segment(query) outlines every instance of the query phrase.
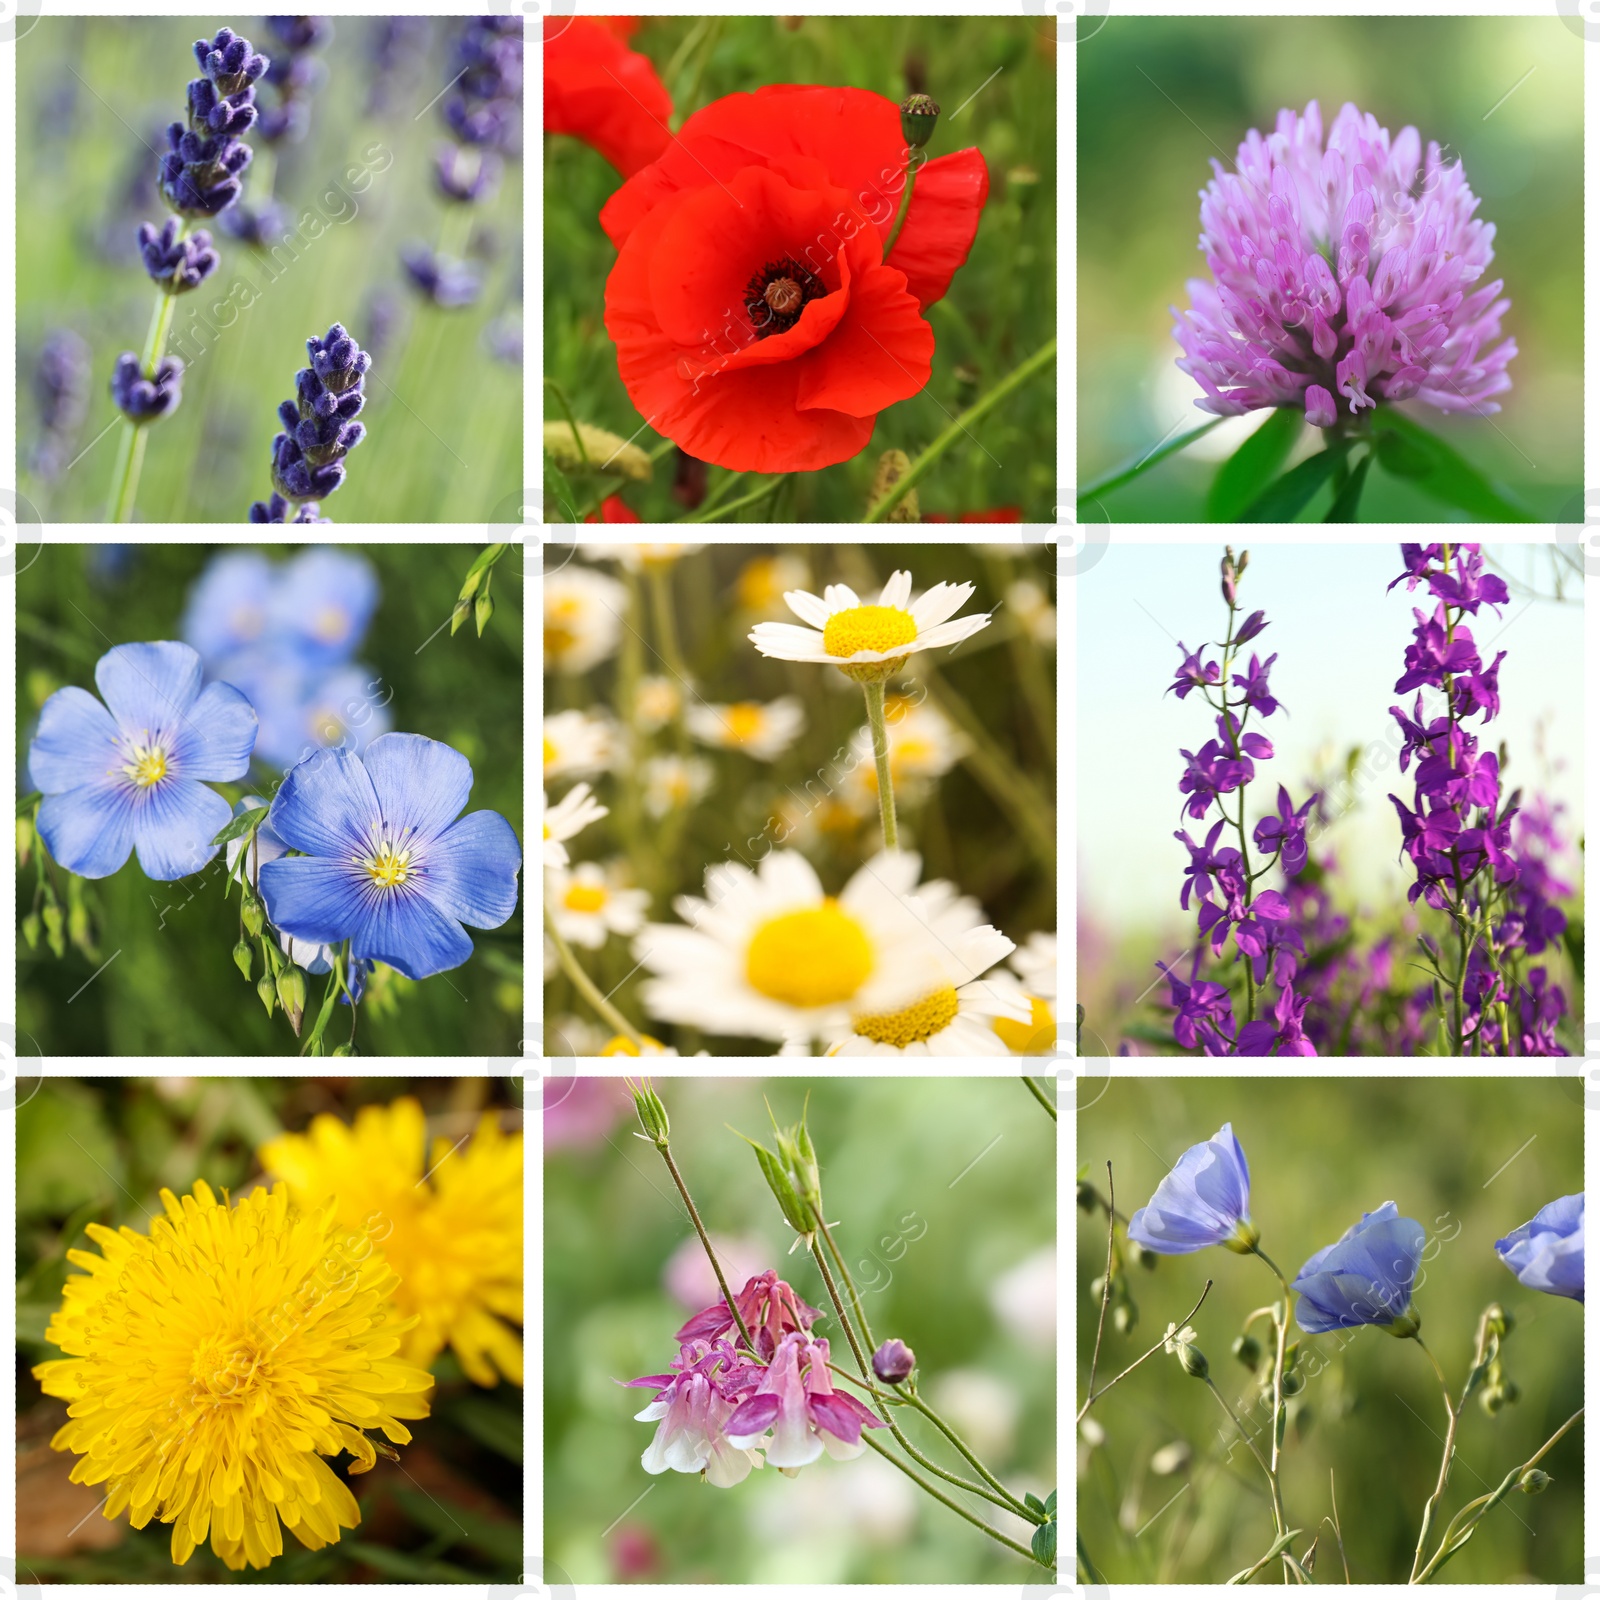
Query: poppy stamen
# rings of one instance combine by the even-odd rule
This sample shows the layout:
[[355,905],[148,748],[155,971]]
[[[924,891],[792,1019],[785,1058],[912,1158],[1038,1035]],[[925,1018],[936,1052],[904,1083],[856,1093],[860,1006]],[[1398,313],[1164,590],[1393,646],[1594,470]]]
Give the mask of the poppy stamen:
[[757,339],[790,330],[798,321],[806,304],[827,294],[827,287],[817,275],[792,257],[766,263],[747,283],[745,303]]

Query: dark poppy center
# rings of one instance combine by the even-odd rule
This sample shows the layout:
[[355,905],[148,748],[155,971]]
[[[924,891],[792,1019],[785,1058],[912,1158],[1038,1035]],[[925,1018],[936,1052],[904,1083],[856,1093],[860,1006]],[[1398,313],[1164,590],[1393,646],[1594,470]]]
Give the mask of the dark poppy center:
[[799,319],[807,303],[827,294],[826,286],[816,274],[793,258],[785,258],[767,264],[748,281],[745,304],[757,338],[761,339],[791,329]]

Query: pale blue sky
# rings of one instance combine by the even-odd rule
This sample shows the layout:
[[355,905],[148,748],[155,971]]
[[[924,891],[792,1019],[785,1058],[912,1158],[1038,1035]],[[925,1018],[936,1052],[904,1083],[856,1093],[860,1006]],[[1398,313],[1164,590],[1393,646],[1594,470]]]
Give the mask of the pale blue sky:
[[[1076,579],[1078,649],[1077,852],[1080,908],[1114,935],[1134,929],[1187,926],[1177,900],[1188,855],[1173,833],[1184,826],[1198,842],[1216,815],[1198,825],[1180,816],[1181,746],[1193,750],[1215,735],[1215,716],[1196,693],[1181,701],[1165,692],[1181,659],[1176,639],[1192,649],[1224,637],[1227,611],[1218,586],[1222,540],[1202,545],[1111,543],[1096,565]],[[1242,611],[1265,609],[1270,626],[1246,649],[1278,654],[1269,683],[1282,708],[1258,727],[1275,743],[1275,757],[1258,765],[1247,812],[1250,826],[1274,804],[1279,781],[1299,806],[1317,769],[1342,774],[1348,747],[1389,740],[1396,727],[1387,709],[1415,698],[1393,694],[1424,590],[1384,589],[1402,569],[1397,543],[1322,545],[1256,545],[1238,594]],[[1500,679],[1502,709],[1489,734],[1510,747],[1506,781],[1568,802],[1568,824],[1581,823],[1583,770],[1582,606],[1528,597],[1527,582],[1551,591],[1549,547],[1490,545],[1485,550],[1511,582],[1512,599],[1501,620],[1484,607],[1471,631],[1486,662],[1504,648]],[[1366,902],[1405,895],[1398,826],[1389,791],[1411,804],[1412,782],[1390,758],[1367,775],[1357,803],[1327,835],[1345,867],[1346,885]],[[1568,596],[1582,596],[1580,580],[1568,582]]]

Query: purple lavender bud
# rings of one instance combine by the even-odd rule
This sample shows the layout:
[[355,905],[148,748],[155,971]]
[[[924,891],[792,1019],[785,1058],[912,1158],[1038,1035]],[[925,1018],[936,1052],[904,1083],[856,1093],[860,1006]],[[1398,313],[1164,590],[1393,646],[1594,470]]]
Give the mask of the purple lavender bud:
[[414,245],[402,250],[402,262],[413,284],[433,303],[443,308],[457,308],[475,303],[481,288],[481,280],[477,269],[468,263],[456,261],[435,253],[424,246]]
[[520,17],[481,17],[468,20],[459,34],[451,66],[452,91],[441,107],[446,123],[463,143],[481,146],[494,146],[514,156],[520,149],[520,116],[523,70],[523,31]]
[[501,159],[490,150],[471,150],[449,144],[442,144],[436,148],[435,162],[438,187],[447,199],[469,203],[492,199],[498,187],[502,169]]
[[127,418],[138,425],[161,419],[176,409],[181,399],[181,384],[185,364],[177,357],[164,357],[158,362],[153,375],[146,377],[134,352],[124,352],[117,360],[111,383],[111,392],[115,403]]
[[326,66],[311,53],[324,47],[334,35],[329,19],[317,17],[270,17],[265,20],[277,43],[264,80],[273,90],[272,103],[261,107],[257,136],[265,143],[302,140],[309,126],[309,99],[326,77]]
[[490,354],[496,359],[520,368],[524,358],[523,325],[519,314],[512,312],[494,320],[484,331],[483,341]]
[[147,275],[165,292],[172,294],[187,292],[202,283],[218,266],[220,258],[213,248],[210,233],[202,229],[183,239],[178,238],[178,220],[172,217],[158,233],[153,224],[146,222],[140,225],[137,236]]
[[302,524],[327,524],[332,520],[319,515],[319,507],[315,502],[307,501],[296,508],[275,491],[268,502],[254,502],[250,508],[248,519],[251,523]]
[[366,403],[362,383],[372,364],[370,354],[361,349],[340,323],[333,323],[325,336],[308,338],[307,345],[312,364],[296,374],[296,399],[279,405],[279,417],[284,429],[273,440],[272,471],[276,492],[289,501],[322,500],[339,487],[345,475],[342,459],[365,438],[365,426],[354,419]]
[[909,1376],[915,1365],[914,1352],[897,1337],[886,1341],[875,1351],[872,1360],[873,1371],[880,1381],[897,1385]]
[[322,17],[292,17],[270,16],[265,19],[269,30],[286,53],[297,54],[323,48],[332,39],[334,30],[330,19]]
[[293,218],[287,207],[273,200],[267,200],[259,206],[251,206],[241,203],[228,207],[217,219],[219,227],[230,236],[255,248],[268,249],[281,242],[292,231]]
[[42,346],[33,378],[33,388],[39,410],[40,436],[29,461],[34,473],[48,483],[58,480],[74,447],[87,412],[91,374],[89,346],[71,329],[58,329],[49,334]]

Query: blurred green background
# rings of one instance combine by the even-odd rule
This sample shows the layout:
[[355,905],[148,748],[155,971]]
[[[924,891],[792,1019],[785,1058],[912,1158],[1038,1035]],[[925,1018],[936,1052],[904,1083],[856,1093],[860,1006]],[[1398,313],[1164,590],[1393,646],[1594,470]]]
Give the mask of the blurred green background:
[[[976,585],[961,614],[994,611],[993,622],[956,648],[916,652],[886,688],[944,714],[948,728],[975,747],[941,777],[896,788],[900,845],[923,854],[922,882],[947,878],[982,904],[986,919],[1021,947],[1033,931],[1055,932],[1055,653],[1031,634],[1006,596],[1014,583],[1026,577],[1053,603],[1054,583],[1046,546],[740,544],[705,546],[672,563],[666,581],[693,700],[714,705],[797,696],[807,719],[799,738],[773,762],[677,740],[672,726],[639,736],[638,759],[624,759],[590,783],[611,814],[584,830],[568,847],[573,860],[616,860],[626,881],[652,891],[647,921],[678,921],[671,902],[679,894],[703,895],[706,867],[729,859],[754,865],[772,844],[804,854],[832,895],[883,846],[875,789],[865,809],[850,810],[850,737],[867,722],[861,689],[835,668],[767,658],[748,639],[760,618],[799,622],[778,595],[766,610],[741,603],[755,564],[781,554],[810,574],[797,586],[818,595],[840,581],[873,599],[894,570],[910,570],[918,594],[942,581]],[[614,656],[582,676],[546,670],[546,714],[577,708],[627,719],[626,662]],[[709,764],[710,786],[698,802],[627,827],[650,783],[643,764],[665,753],[684,753]],[[642,1018],[637,992],[644,978],[627,939],[612,936],[598,952],[576,952],[603,991],[636,1023]],[[638,574],[624,639],[637,639],[644,674],[672,676],[658,621]],[[774,1054],[772,1041],[702,1040],[694,1030],[645,1017],[644,1031],[690,1055],[707,1043],[718,1053]],[[589,1054],[562,1014],[595,1020],[559,969],[546,985],[546,1012],[571,1054]],[[599,570],[621,580],[627,572],[596,544],[581,551]],[[552,804],[570,790],[570,778],[548,783]]]
[[[693,1474],[646,1475],[639,1462],[656,1426],[632,1420],[650,1396],[611,1381],[667,1370],[678,1326],[718,1296],[702,1251],[657,1152],[631,1137],[637,1125],[622,1080],[579,1078],[563,1101],[547,1090],[545,1117],[545,1525],[548,1557],[578,1584],[638,1579],[663,1583],[1046,1583],[1049,1576],[974,1530],[869,1450],[852,1462],[824,1458],[792,1479],[764,1467],[730,1489],[711,1489]],[[781,1126],[799,1120],[809,1092],[808,1123],[821,1163],[825,1208],[856,1281],[875,1338],[901,1337],[917,1354],[919,1393],[953,1422],[1009,1490],[1047,1496],[1055,1484],[1055,1126],[1016,1080],[842,1078],[673,1080],[656,1083],[672,1122],[673,1155],[707,1230],[746,1277],[771,1267],[825,1317],[816,1324],[838,1366],[855,1367],[813,1259],[797,1249],[750,1151],[729,1126],[772,1146],[767,1104]],[[901,1407],[897,1421],[923,1452],[947,1467],[959,1461],[921,1416]],[[982,1500],[964,1502],[1026,1545],[1025,1524]],[[666,1278],[698,1286],[676,1299],[663,1286]]]
[[[926,311],[937,340],[931,381],[918,395],[881,413],[870,444],[856,459],[820,471],[791,474],[781,509],[756,504],[735,521],[860,521],[881,452],[898,447],[915,458],[965,406],[954,369],[974,367],[981,395],[1056,334],[1056,204],[1055,29],[1040,20],[1015,17],[663,17],[647,19],[628,46],[650,58],[674,102],[673,128],[717,98],[771,84],[851,85],[900,101],[911,91],[929,92],[944,110],[928,156],[976,146],[989,165],[990,195],[971,253],[944,298]],[[571,138],[545,137],[545,355],[547,375],[559,382],[578,416],[652,451],[662,440],[638,415],[617,373],[616,356],[604,326],[604,287],[617,254],[597,222],[598,211],[622,181],[602,156]],[[1032,379],[981,422],[978,442],[959,441],[917,485],[922,509],[958,519],[963,513],[1021,506],[1024,520],[1053,522],[1056,497],[1056,404],[1053,371]],[[648,522],[684,516],[672,495],[670,444],[649,485],[629,485],[623,498]],[[1034,169],[1037,183],[1014,183],[1008,174],[1021,167]],[[562,410],[547,391],[544,415],[558,421]],[[711,491],[731,474],[711,468]],[[736,494],[762,482],[749,476]]]
[[[1190,403],[1199,387],[1177,369],[1169,306],[1187,306],[1186,279],[1208,276],[1198,247],[1199,200],[1215,158],[1231,171],[1238,145],[1252,127],[1269,133],[1280,109],[1319,100],[1326,128],[1347,99],[1396,135],[1406,123],[1462,161],[1482,219],[1495,223],[1494,259],[1484,281],[1502,276],[1511,305],[1502,327],[1519,345],[1498,416],[1447,415],[1415,402],[1404,409],[1515,494],[1541,520],[1581,521],[1582,359],[1582,41],[1555,15],[1534,18],[1466,17],[1125,18],[1085,22],[1078,52],[1078,394],[1094,400],[1079,407],[1079,480],[1085,484],[1209,418]],[[1197,521],[1220,460],[1237,448],[1244,424],[1265,415],[1234,420],[1103,501],[1104,514],[1116,521]],[[1362,520],[1447,521],[1463,519],[1385,471],[1372,472],[1362,500]],[[1320,520],[1332,497],[1323,489],[1302,517]],[[1298,453],[1321,447],[1306,428]]]
[[[293,1055],[299,1046],[281,1012],[269,1017],[230,956],[239,935],[239,899],[222,897],[222,852],[201,873],[167,884],[147,879],[134,856],[110,879],[76,880],[51,861],[45,868],[62,903],[81,894],[89,917],[92,951],[70,943],[62,961],[18,938],[18,1055]],[[470,625],[452,637],[447,626],[457,592],[477,549],[470,545],[353,545],[376,570],[381,598],[358,658],[391,693],[392,729],[439,739],[468,757],[475,776],[467,810],[498,810],[522,834],[522,656],[520,563],[501,563],[493,590],[496,612],[482,640]],[[178,638],[185,596],[216,548],[197,544],[43,547],[18,576],[17,754],[19,794],[29,792],[27,745],[41,706],[52,692],[70,683],[94,692],[94,665],[114,644]],[[469,930],[476,952],[464,965],[416,984],[385,967],[361,1003],[356,1044],[359,1053],[493,1057],[515,1054],[522,1018],[521,908],[499,930]],[[232,802],[247,792],[268,796],[283,774],[255,766],[252,781],[212,785]],[[37,869],[33,860],[18,872],[17,917],[34,908]],[[340,1007],[329,1027],[329,1048],[348,1036],[348,1008]],[[325,979],[309,978],[310,1003],[319,1006]]]
[[[1475,1395],[1464,1411],[1439,1525],[1525,1460],[1583,1403],[1583,1307],[1521,1287],[1492,1246],[1552,1200],[1583,1189],[1582,1096],[1577,1078],[1247,1079],[1097,1079],[1080,1089],[1078,1175],[1105,1193],[1106,1160],[1113,1162],[1118,1211],[1131,1218],[1182,1153],[1230,1121],[1251,1166],[1251,1212],[1265,1250],[1292,1280],[1302,1262],[1387,1199],[1424,1226],[1429,1239],[1415,1297],[1425,1338],[1459,1399],[1480,1312],[1496,1300],[1516,1319],[1501,1357],[1522,1398],[1490,1418]],[[1207,1390],[1163,1353],[1117,1386],[1086,1417],[1105,1433],[1095,1448],[1079,1433],[1078,1530],[1108,1582],[1219,1582],[1257,1560],[1273,1539],[1265,1477],[1249,1454],[1217,1439],[1227,1420]],[[1422,1351],[1373,1329],[1356,1330],[1341,1352],[1339,1335],[1302,1336],[1291,1318],[1291,1338],[1329,1363],[1290,1405],[1281,1487],[1290,1526],[1307,1530],[1292,1548],[1302,1554],[1330,1507],[1330,1469],[1353,1583],[1401,1583],[1409,1571],[1423,1507],[1437,1480],[1444,1433],[1439,1384]],[[1262,1262],[1211,1248],[1190,1256],[1160,1257],[1153,1273],[1132,1270],[1140,1320],[1127,1336],[1107,1322],[1097,1385],[1121,1371],[1193,1307],[1208,1277],[1216,1284],[1193,1323],[1217,1385],[1243,1417],[1255,1382],[1228,1352],[1247,1314],[1281,1291]],[[1540,1464],[1554,1480],[1541,1497],[1512,1493],[1439,1576],[1444,1583],[1576,1582],[1582,1577],[1583,1427],[1581,1421]],[[1077,1335],[1080,1396],[1095,1339],[1098,1304],[1088,1287],[1105,1270],[1106,1216],[1077,1213]],[[1315,1568],[1318,1582],[1341,1581],[1337,1544],[1324,1524]],[[1155,1453],[1181,1441],[1193,1448],[1188,1470],[1159,1475]]]
[[[308,340],[338,319],[374,357],[363,417],[368,436],[349,459],[347,480],[323,510],[337,522],[483,521],[523,483],[521,363],[492,356],[485,335],[521,321],[522,237],[521,166],[510,163],[492,202],[448,208],[436,192],[432,155],[449,133],[434,99],[445,87],[456,22],[436,17],[391,74],[381,75],[373,58],[386,17],[338,17],[304,141],[280,143],[274,194],[299,220],[299,242],[274,258],[210,226],[222,263],[205,285],[178,298],[168,348],[187,362],[180,408],[151,428],[135,512],[140,521],[245,521],[251,501],[271,496],[270,459],[279,402],[292,398]],[[103,521],[121,425],[108,388],[117,355],[142,350],[157,292],[141,265],[135,234],[142,220],[162,227],[169,214],[155,182],[167,124],[184,116],[186,83],[197,74],[192,42],[213,35],[222,18],[42,18],[18,40],[17,318],[20,488],[48,521]],[[29,468],[38,429],[32,374],[44,338],[59,327],[74,330],[92,351],[89,409],[72,456],[117,424],[53,485]],[[437,249],[448,228],[466,225],[486,282],[476,305],[446,311],[425,303],[406,277],[398,251],[412,241]],[[258,17],[231,17],[227,22],[270,56],[272,38]],[[242,199],[251,204],[270,164],[256,138],[245,136],[256,152]],[[464,230],[447,252],[461,256]]]
[[424,1105],[429,1139],[470,1135],[482,1110],[505,1107],[508,1127],[521,1112],[521,1078],[158,1078],[22,1079],[17,1092],[17,1339],[18,1551],[21,1576],[44,1582],[149,1584],[367,1582],[514,1583],[522,1568],[522,1389],[503,1383],[489,1390],[467,1381],[448,1347],[432,1364],[437,1385],[430,1417],[412,1425],[398,1465],[380,1456],[372,1472],[346,1480],[361,1508],[362,1524],[322,1551],[309,1551],[286,1529],[283,1554],[264,1569],[232,1573],[205,1542],[180,1569],[170,1561],[170,1526],[155,1521],[139,1532],[99,1514],[100,1490],[68,1481],[76,1455],[49,1449],[50,1438],[66,1419],[66,1402],[45,1396],[30,1369],[63,1353],[43,1338],[67,1277],[81,1275],[66,1250],[101,1251],[83,1231],[90,1222],[147,1233],[163,1186],[186,1195],[197,1178],[241,1198],[263,1179],[254,1151],[282,1132],[301,1132],[321,1112],[351,1123],[358,1108],[412,1095]]

